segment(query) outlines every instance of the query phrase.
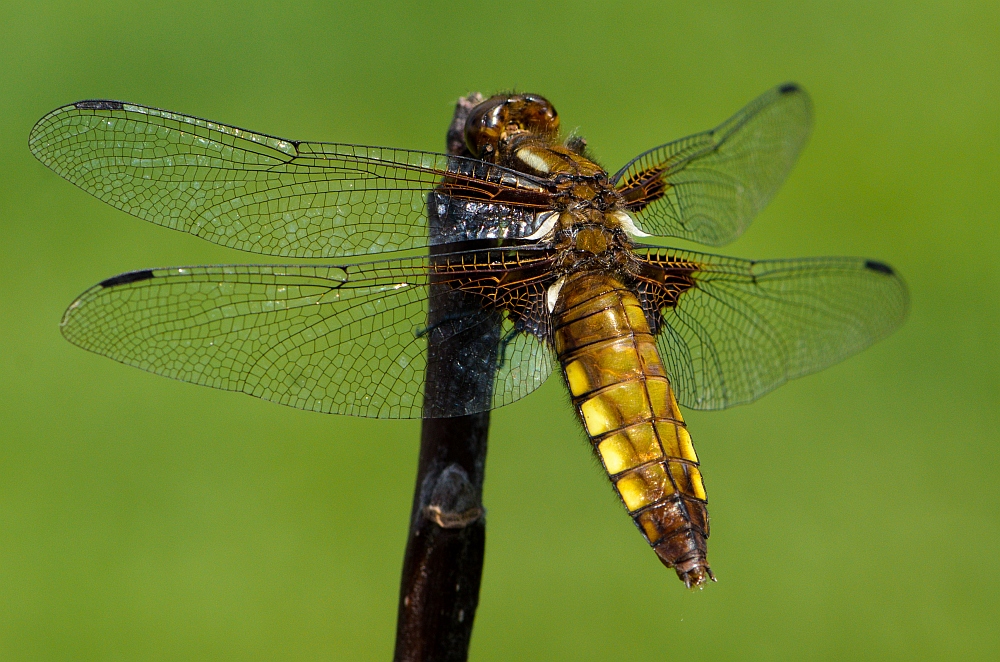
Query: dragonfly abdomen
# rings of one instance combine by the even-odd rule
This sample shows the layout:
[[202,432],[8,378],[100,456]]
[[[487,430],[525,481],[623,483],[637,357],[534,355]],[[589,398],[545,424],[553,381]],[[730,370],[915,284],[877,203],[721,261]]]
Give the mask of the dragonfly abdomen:
[[603,273],[580,273],[564,283],[554,310],[554,343],[575,408],[617,493],[644,536],[665,565],[673,568],[688,586],[700,584],[712,576],[706,558],[709,529],[706,497],[697,458],[640,303],[634,294],[614,277]]

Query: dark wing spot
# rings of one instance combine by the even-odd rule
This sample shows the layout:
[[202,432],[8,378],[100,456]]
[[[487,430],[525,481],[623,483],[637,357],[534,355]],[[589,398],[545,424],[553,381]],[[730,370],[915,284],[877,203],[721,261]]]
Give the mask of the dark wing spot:
[[149,269],[124,273],[107,279],[99,283],[100,287],[108,288],[154,278],[153,271]]
[[74,104],[75,108],[80,109],[103,110],[121,110],[124,108],[124,104],[118,101],[100,100],[87,100]]
[[866,268],[890,276],[895,274],[894,270],[888,265],[882,262],[872,260],[868,260],[864,263]]
[[795,83],[786,83],[779,87],[779,92],[783,94],[789,94],[800,91],[801,88]]

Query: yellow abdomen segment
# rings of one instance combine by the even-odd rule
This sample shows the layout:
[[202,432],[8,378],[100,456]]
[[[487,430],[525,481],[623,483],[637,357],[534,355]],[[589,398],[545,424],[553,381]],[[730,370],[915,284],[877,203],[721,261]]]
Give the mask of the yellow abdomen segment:
[[664,564],[674,568],[687,585],[698,585],[712,575],[706,560],[708,531],[707,500],[697,457],[638,298],[618,280],[605,274],[576,274],[563,285],[553,312],[555,345],[577,412],[621,500]]

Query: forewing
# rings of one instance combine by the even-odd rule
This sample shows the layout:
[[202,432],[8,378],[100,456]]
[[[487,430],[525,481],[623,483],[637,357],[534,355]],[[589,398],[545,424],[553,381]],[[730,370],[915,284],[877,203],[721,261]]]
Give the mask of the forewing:
[[908,305],[907,289],[901,278],[885,263],[857,258],[827,258],[751,261],[664,249],[650,249],[639,255],[647,260],[639,287],[646,302],[661,313],[656,325],[658,345],[681,404],[696,409],[718,409],[751,402],[790,379],[812,373],[847,358],[893,332],[904,320]]
[[[489,331],[496,323],[510,331],[513,325],[492,302],[514,291],[497,287],[493,272],[479,278],[475,260],[469,260],[460,284],[478,284],[485,305],[477,312],[427,328],[429,282],[434,271],[425,257],[336,267],[286,266],[220,266],[156,269],[127,273],[107,280],[85,292],[67,309],[62,324],[63,335],[73,343],[121,362],[176,379],[248,394],[301,409],[379,418],[414,418],[422,416],[428,339],[432,333],[446,351],[450,339]],[[465,397],[437,403],[435,416],[464,415],[512,402],[536,388],[550,372],[552,363],[548,348],[517,337],[506,346],[503,365],[496,366],[496,353],[470,361],[462,357],[461,371],[484,371],[494,379],[493,397],[475,404]]]
[[807,138],[811,123],[810,103],[807,94],[795,84],[785,84],[763,94],[717,128],[653,148],[632,160],[612,177],[641,230],[652,235],[681,238],[711,245],[722,245],[739,237],[759,211],[768,203],[788,174]]
[[[533,233],[534,209],[546,208],[549,197],[533,178],[475,160],[433,153],[343,144],[291,141],[172,112],[115,101],[84,101],[54,110],[35,124],[28,141],[32,153],[55,172],[108,204],[151,222],[199,236],[215,243],[255,253],[292,257],[334,257],[407,249],[438,243],[427,235],[426,193],[446,179],[446,193],[454,199],[474,201],[483,207],[484,217],[469,223],[480,230],[478,238],[517,238]],[[465,236],[440,236],[440,242],[462,240]]]

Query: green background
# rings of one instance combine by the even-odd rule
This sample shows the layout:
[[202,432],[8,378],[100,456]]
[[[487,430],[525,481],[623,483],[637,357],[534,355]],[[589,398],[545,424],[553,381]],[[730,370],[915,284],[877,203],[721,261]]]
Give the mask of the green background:
[[793,79],[812,93],[816,114],[813,138],[785,186],[743,239],[720,252],[756,258],[854,253],[886,260],[901,271],[911,288],[911,317],[896,335],[841,365],[786,386],[750,407],[688,415],[712,501],[710,555],[719,583],[689,593],[646,547],[599,472],[557,379],[494,415],[486,487],[489,529],[485,573],[472,650],[474,660],[995,659],[1000,652],[1000,342],[998,189],[1000,185],[1000,6],[995,2],[679,3],[437,3],[430,6],[310,3],[7,3],[0,24],[0,403],[0,660],[386,660],[392,655],[398,581],[417,456],[418,422],[359,420],[301,412],[239,395],[169,381],[84,352],[61,339],[57,324],[66,305],[85,288],[122,270],[165,265],[267,261],[136,220],[87,196],[34,161],[25,144],[32,123],[54,107],[86,97],[121,98],[290,137],[439,150],[457,96],[513,88],[544,94],[557,106],[566,129],[578,127],[602,162],[613,170],[647,147],[713,126],[770,86]]

